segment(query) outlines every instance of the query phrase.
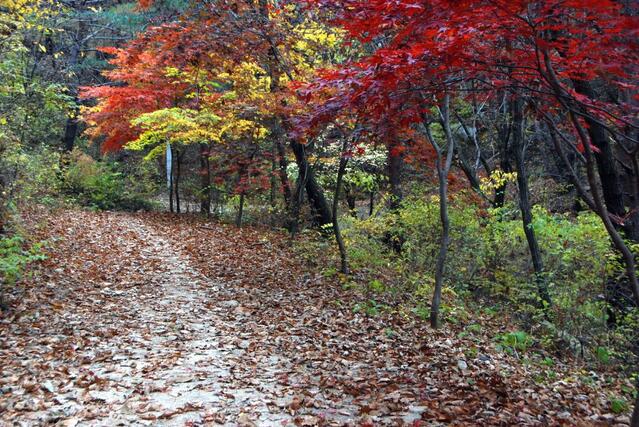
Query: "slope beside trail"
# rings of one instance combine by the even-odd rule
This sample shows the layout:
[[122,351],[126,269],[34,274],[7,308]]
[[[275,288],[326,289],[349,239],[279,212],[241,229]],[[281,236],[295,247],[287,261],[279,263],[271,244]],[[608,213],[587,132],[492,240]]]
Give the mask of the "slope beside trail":
[[31,223],[40,237],[49,239],[50,256],[31,279],[12,293],[12,310],[0,320],[0,425],[112,426],[117,425],[185,426],[192,425],[450,425],[623,424],[627,419],[606,413],[606,391],[598,388],[596,378],[591,389],[578,382],[559,381],[549,385],[533,382],[525,368],[477,339],[477,349],[469,357],[468,344],[450,331],[435,333],[413,320],[401,321],[357,315],[339,284],[332,284],[295,262],[284,237],[273,233],[163,215],[64,211],[38,216]]

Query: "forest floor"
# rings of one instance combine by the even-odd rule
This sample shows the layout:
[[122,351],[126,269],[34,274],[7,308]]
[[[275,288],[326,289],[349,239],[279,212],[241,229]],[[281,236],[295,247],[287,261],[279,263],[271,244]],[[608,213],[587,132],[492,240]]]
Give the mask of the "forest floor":
[[49,259],[9,295],[10,311],[0,316],[0,425],[104,425],[302,425],[628,425],[628,414],[612,415],[609,400],[623,383],[610,373],[589,373],[560,363],[552,367],[553,380],[540,380],[541,369],[525,365],[517,356],[497,351],[488,331],[462,335],[463,326],[447,326],[436,333],[416,319],[389,314],[371,318],[352,310],[353,297],[341,285],[299,264],[291,253],[287,236],[250,228],[241,229],[197,219],[157,214],[96,213],[66,210],[26,216],[27,226],[37,238],[49,240]]

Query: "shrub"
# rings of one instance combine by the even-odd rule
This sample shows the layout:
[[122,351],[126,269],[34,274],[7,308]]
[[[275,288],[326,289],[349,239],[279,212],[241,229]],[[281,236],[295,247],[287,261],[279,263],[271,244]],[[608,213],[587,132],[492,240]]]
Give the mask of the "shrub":
[[625,399],[616,397],[611,397],[610,400],[610,407],[611,411],[615,414],[622,414],[627,412],[631,409],[628,403]]
[[503,334],[498,337],[499,345],[502,349],[508,352],[518,351],[522,352],[527,350],[533,343],[532,337],[523,331],[516,331]]
[[11,237],[0,237],[0,309],[5,309],[2,296],[7,287],[13,285],[23,276],[26,269],[29,264],[46,258],[42,251],[42,243],[28,245],[20,235],[15,235]]
[[33,262],[45,259],[46,258],[42,252],[42,243],[35,244],[25,249],[27,245],[24,239],[18,235],[11,237],[0,238],[0,277],[4,285],[11,285],[20,279],[27,265]]
[[74,151],[64,174],[64,192],[79,204],[101,210],[151,210],[154,206],[148,200],[156,188],[152,183],[152,178],[147,170],[142,167],[136,174],[129,170],[126,175],[120,171],[121,166],[117,163],[99,162],[79,151]]
[[46,147],[40,147],[31,151],[16,143],[8,143],[2,144],[0,140],[0,200],[0,226],[3,220],[8,220],[10,215],[14,214],[19,206],[28,204],[37,203],[48,205],[55,204],[60,189],[59,170],[59,156],[57,152]]
[[[491,299],[513,308],[511,314],[518,319],[525,330],[536,334],[543,345],[566,349],[597,358],[596,348],[617,348],[613,354],[625,359],[636,333],[637,310],[626,310],[618,317],[614,328],[610,327],[608,315],[611,309],[607,295],[607,281],[623,275],[623,268],[598,217],[590,212],[572,215],[552,213],[540,207],[535,207],[533,225],[541,247],[545,271],[543,279],[547,282],[553,305],[546,311],[541,310],[533,277],[532,264],[517,205],[508,205],[499,209],[484,209],[462,192],[450,198],[451,241],[446,265],[443,307],[450,319],[460,317],[445,307],[461,306],[471,296]],[[362,221],[347,217],[343,219],[345,237],[352,265],[370,284],[377,280],[386,284],[386,288],[402,287],[413,295],[416,314],[423,315],[430,298],[440,236],[439,210],[437,197],[409,198],[397,212],[387,212]],[[395,250],[389,236],[402,240],[401,253]]]

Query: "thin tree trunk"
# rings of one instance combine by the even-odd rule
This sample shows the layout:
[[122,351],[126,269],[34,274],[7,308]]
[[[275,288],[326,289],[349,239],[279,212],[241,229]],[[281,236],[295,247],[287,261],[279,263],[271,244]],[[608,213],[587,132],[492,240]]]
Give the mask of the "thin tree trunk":
[[63,144],[65,152],[70,152],[74,150],[76,136],[78,132],[79,123],[77,118],[73,117],[68,117],[66,123],[65,128],[65,132],[63,140]]
[[[473,120],[473,126],[471,131],[468,127],[459,114],[455,112],[455,115],[465,135],[467,140],[473,143],[477,151],[477,166],[473,167],[466,156],[466,155],[460,142],[456,147],[456,152],[459,166],[466,176],[472,189],[474,190],[479,194],[483,196],[483,193],[481,189],[481,183],[477,171],[477,167],[482,156],[479,142],[477,138],[476,124],[476,120]],[[486,172],[489,176],[491,171],[487,168]],[[477,114],[474,110],[472,114]]]
[[633,193],[630,198],[630,210],[629,217],[625,222],[625,229],[629,238],[635,242],[639,242],[639,147],[635,147],[634,152],[630,153],[631,158],[630,160],[632,167],[633,178],[630,186]]
[[[68,88],[74,100],[72,111],[72,115],[68,117],[65,126],[65,132],[63,138],[63,147],[65,152],[69,153],[74,149],[79,125],[79,121],[77,117],[79,116],[79,108],[78,89],[81,77],[78,70],[74,75],[74,81],[69,83]],[[80,63],[80,55],[83,48],[83,43],[82,41],[85,36],[87,29],[87,25],[84,20],[80,20],[77,33],[74,35],[77,39],[70,50],[68,68],[73,69],[77,68]]]
[[245,195],[246,194],[242,193],[240,195],[240,199],[238,212],[236,218],[236,224],[237,228],[242,227],[243,221],[243,216],[245,200]]
[[[387,156],[387,171],[390,188],[390,197],[389,206],[391,213],[396,214],[399,222],[399,210],[402,206],[403,196],[401,183],[403,164],[403,157],[397,148],[399,144],[397,141],[393,141],[388,147]],[[405,240],[403,236],[394,230],[386,231],[384,240],[389,247],[398,254],[401,254]]]
[[370,192],[369,205],[369,217],[373,217],[372,216],[374,212],[375,192],[373,191]]
[[631,427],[639,427],[639,385],[638,383],[637,390],[638,392],[635,401],[634,408],[631,421],[630,424]]
[[276,202],[277,194],[277,155],[278,157],[277,150],[277,143],[274,139],[271,149],[271,166],[270,189],[270,207],[275,208],[277,201]]
[[403,166],[403,158],[401,154],[396,151],[397,145],[396,143],[390,145],[388,149],[388,172],[391,196],[390,205],[391,210],[397,210],[400,208],[403,197],[401,186],[401,177]]
[[291,188],[290,183],[288,177],[288,164],[286,156],[285,147],[283,143],[278,139],[276,143],[277,150],[279,161],[279,175],[283,190],[284,201],[287,206],[290,204],[292,196]]
[[573,166],[573,164],[564,150],[558,137],[558,130],[553,122],[548,117],[547,121],[550,137],[556,152],[563,163],[563,168],[567,170],[567,175],[580,197],[593,212],[597,212],[597,207],[581,182]]
[[315,215],[315,222],[318,226],[322,226],[332,224],[332,219],[331,210],[325,197],[322,189],[317,181],[312,168],[308,161],[306,154],[305,146],[292,140],[291,146],[295,155],[299,170],[306,190]]
[[212,182],[211,165],[210,156],[207,156],[206,161],[206,168],[208,179],[208,184],[207,195],[209,202],[209,212],[212,212],[213,199],[215,195],[216,190],[215,189]]
[[472,189],[476,192],[480,194],[482,193],[481,189],[481,185],[478,174],[474,169],[469,163],[463,151],[461,146],[458,145],[456,150],[457,154],[458,162],[459,167],[465,175]]
[[595,166],[596,161],[588,134],[579,121],[572,108],[567,105],[564,101],[564,91],[559,80],[556,75],[552,66],[548,53],[544,52],[544,62],[547,70],[545,76],[551,84],[557,98],[568,111],[572,124],[575,129],[584,148],[584,156],[586,160],[586,168],[588,180],[590,186],[593,201],[596,207],[596,212],[600,217],[614,245],[622,255],[626,268],[626,273],[635,299],[635,303],[639,306],[639,280],[637,276],[635,256],[624,241],[611,219],[605,200],[600,193],[597,180]]
[[571,111],[570,116],[584,147],[584,154],[586,158],[586,169],[593,199],[598,211],[599,215],[602,219],[607,230],[615,246],[622,255],[626,266],[626,271],[632,292],[634,296],[636,305],[639,307],[639,280],[637,276],[635,256],[624,241],[611,219],[603,198],[599,191],[597,179],[596,178],[594,154],[586,132],[573,113]]
[[334,195],[332,207],[332,211],[333,229],[340,253],[341,267],[341,272],[344,274],[350,274],[348,263],[346,248],[342,237],[338,219],[338,210],[340,194],[340,190],[343,182],[343,178],[345,174],[348,161],[346,155],[346,151],[348,143],[345,137],[342,147],[336,185]]
[[523,100],[519,99],[514,99],[512,103],[513,128],[512,137],[512,148],[515,160],[519,193],[519,203],[521,212],[524,231],[527,241],[534,269],[534,278],[539,297],[543,303],[544,308],[551,304],[551,300],[544,275],[543,262],[541,252],[533,225],[532,207],[530,201],[530,195],[527,172],[525,165],[525,153],[526,149],[525,136],[525,128],[524,105]]
[[354,193],[350,190],[349,191],[348,186],[347,185],[344,189],[346,201],[349,210],[349,214],[354,218],[358,217],[356,202],[356,197]]
[[[169,195],[170,213],[174,213],[175,212],[174,203],[174,190],[175,192],[174,186],[175,188],[174,169],[172,163],[169,175]],[[170,162],[173,163],[173,161]]]
[[428,140],[435,150],[437,155],[436,161],[439,189],[440,220],[442,228],[440,244],[435,273],[435,287],[431,304],[430,319],[431,328],[438,329],[441,325],[440,312],[441,300],[447,255],[450,238],[450,222],[448,212],[448,177],[454,156],[455,148],[455,144],[450,125],[450,95],[445,95],[440,111],[440,119],[445,135],[447,144],[445,160],[442,149],[432,135],[428,121],[424,123]]
[[[586,130],[591,142],[598,149],[593,154],[596,160],[597,168],[601,184],[602,194],[608,211],[619,218],[624,218],[627,213],[624,201],[623,186],[617,169],[615,155],[606,130],[599,122],[589,117],[585,117],[585,121],[587,125]],[[574,80],[575,91],[592,99],[596,99],[596,95],[591,83],[582,81]],[[627,226],[615,224],[617,228],[623,228],[629,238],[636,242],[639,241],[639,236],[635,235],[635,231],[632,226]]]
[[299,232],[299,227],[300,215],[305,184],[304,181],[305,177],[300,170],[298,177],[294,194],[292,196],[290,208],[289,229],[290,232],[293,237]]
[[181,202],[180,198],[179,187],[181,176],[181,162],[182,156],[180,152],[176,149],[176,171],[174,187],[175,192],[176,210],[178,214],[181,213]]
[[446,260],[449,242],[450,226],[448,211],[447,195],[448,187],[448,180],[446,168],[442,164],[442,157],[440,153],[437,160],[438,177],[439,181],[439,194],[440,220],[442,227],[440,246],[436,265],[435,280],[435,288],[432,300],[430,319],[431,327],[437,329],[441,326],[440,312],[441,300]]
[[306,167],[300,168],[298,162],[298,176],[296,182],[296,187],[291,199],[290,212],[289,229],[293,238],[299,231],[299,227],[301,208],[302,207],[306,182],[308,176]]
[[[510,144],[512,129],[508,117],[508,104],[504,98],[502,102],[501,119],[501,124],[498,128],[498,134],[500,146],[500,168],[504,173],[508,173],[512,172],[512,167],[510,162],[511,156],[511,148]],[[506,180],[500,186],[495,189],[495,193],[493,206],[497,208],[503,207],[505,202],[507,186],[508,184]]]
[[[298,219],[295,215],[296,200],[292,200],[291,187],[288,179],[287,162],[286,158],[285,147],[281,140],[285,133],[285,124],[287,118],[283,115],[279,115],[276,120],[279,120],[274,128],[276,131],[274,136],[279,160],[279,175],[282,183],[285,202],[286,206],[290,206],[290,229],[293,234],[296,226]],[[270,86],[271,93],[275,93],[281,91],[280,82],[280,76],[284,74],[288,76],[290,80],[294,80],[288,65],[282,59],[278,49],[277,44],[269,33],[264,33],[264,39],[271,47],[268,54],[268,65],[267,70],[271,81]],[[270,21],[269,4],[268,0],[258,0],[259,14],[267,25]],[[295,152],[295,142],[291,141],[291,146]],[[295,153],[297,160],[299,154]]]
[[201,176],[200,201],[200,213],[209,216],[211,212],[211,196],[210,187],[211,181],[209,163],[208,159],[209,155],[209,145],[201,142],[200,147],[200,172]]

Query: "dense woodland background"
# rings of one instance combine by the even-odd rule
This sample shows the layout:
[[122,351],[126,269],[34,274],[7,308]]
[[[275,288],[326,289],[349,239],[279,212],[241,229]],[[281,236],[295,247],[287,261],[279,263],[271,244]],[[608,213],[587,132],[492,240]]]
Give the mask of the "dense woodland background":
[[[0,0],[0,293],[10,293],[44,255],[42,242],[33,241],[19,218],[31,209],[62,209],[78,205],[94,210],[160,211],[207,216],[242,227],[267,227],[289,235],[296,254],[307,266],[362,296],[352,310],[373,317],[389,311],[430,323],[435,329],[444,324],[479,325],[472,320],[486,315],[503,316],[505,329],[495,332],[494,341],[506,352],[525,355],[537,365],[565,359],[636,382],[639,363],[639,286],[636,267],[639,250],[639,135],[637,77],[639,62],[639,5],[633,0],[507,1],[385,0],[239,1]],[[613,412],[628,413],[637,391],[628,389],[610,398]],[[167,189],[167,146],[173,155]]]

